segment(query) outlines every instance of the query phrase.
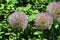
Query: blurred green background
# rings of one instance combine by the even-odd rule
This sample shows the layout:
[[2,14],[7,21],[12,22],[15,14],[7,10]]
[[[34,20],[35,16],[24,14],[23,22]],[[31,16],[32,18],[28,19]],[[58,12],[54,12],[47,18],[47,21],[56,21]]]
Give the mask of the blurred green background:
[[[43,12],[45,12],[47,7],[49,3],[56,2],[60,1],[58,0],[0,0],[0,40],[60,40],[60,24],[54,23],[55,24],[51,26],[54,26],[49,30],[40,30],[35,28],[34,25],[34,21],[33,21],[36,14]],[[16,11],[21,11],[25,12],[28,18],[28,19],[29,22],[27,27],[24,31],[20,30],[22,31],[16,31],[12,30],[10,26],[9,27],[8,19],[9,15],[14,12]]]

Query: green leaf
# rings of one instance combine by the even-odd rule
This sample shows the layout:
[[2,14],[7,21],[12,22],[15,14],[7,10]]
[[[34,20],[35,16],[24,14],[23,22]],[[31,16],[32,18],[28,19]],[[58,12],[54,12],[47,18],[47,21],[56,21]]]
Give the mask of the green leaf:
[[14,33],[10,33],[14,36],[16,36],[16,34]]
[[33,33],[35,34],[33,35],[39,35],[43,33],[41,31],[37,31]]
[[2,36],[0,36],[1,40],[2,38]]
[[5,35],[10,35],[10,33],[5,33]]
[[38,38],[36,39],[34,40],[41,40]]
[[51,27],[51,26],[49,26],[48,28],[50,31]]
[[9,0],[6,0],[7,3],[12,2],[13,3],[17,3],[17,0],[11,0],[13,1]]
[[44,38],[43,38],[43,40],[48,40]]
[[4,33],[5,32],[0,32],[0,35]]
[[55,25],[56,30],[59,26],[58,23],[57,25]]
[[31,21],[35,18],[35,14],[31,14],[33,15],[28,15],[28,20]]
[[11,0],[6,0],[7,3],[11,2],[9,1]]
[[60,35],[56,38],[59,38],[60,40]]
[[13,40],[13,38],[9,38],[9,40]]

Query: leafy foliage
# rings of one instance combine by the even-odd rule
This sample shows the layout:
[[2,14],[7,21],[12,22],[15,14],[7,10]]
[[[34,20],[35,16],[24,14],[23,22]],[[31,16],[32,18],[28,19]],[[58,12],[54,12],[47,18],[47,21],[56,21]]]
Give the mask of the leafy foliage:
[[[34,25],[33,26],[34,22],[35,21],[33,21],[35,17],[35,15],[39,13],[40,12],[45,12],[46,10],[46,8],[49,3],[58,1],[60,0],[0,0],[0,40],[60,40],[60,24],[55,22],[54,23],[52,26],[53,26],[51,29],[47,30],[42,30],[36,29]],[[28,27],[24,30],[22,30],[18,32],[19,31],[15,31],[11,29],[11,26],[10,28],[8,21],[7,23],[9,15],[14,12],[17,11],[19,11],[17,10],[25,12],[28,17],[28,22],[29,20]],[[58,26],[57,27],[57,25],[58,25]]]

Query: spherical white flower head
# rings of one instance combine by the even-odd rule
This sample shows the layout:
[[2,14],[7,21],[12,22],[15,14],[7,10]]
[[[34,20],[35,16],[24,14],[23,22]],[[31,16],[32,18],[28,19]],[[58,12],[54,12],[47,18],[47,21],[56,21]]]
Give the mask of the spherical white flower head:
[[47,8],[47,12],[48,11],[50,15],[52,15],[53,18],[59,22],[60,22],[59,19],[60,21],[60,2],[53,2],[55,3],[50,3]]
[[28,22],[26,14],[22,12],[17,11],[13,13],[9,16],[9,20],[8,21],[10,26],[14,29],[19,29],[17,30],[24,29],[27,27]]
[[43,13],[41,13],[37,15],[36,16],[34,21],[37,28],[42,29],[46,29],[53,24],[53,18],[45,12]]

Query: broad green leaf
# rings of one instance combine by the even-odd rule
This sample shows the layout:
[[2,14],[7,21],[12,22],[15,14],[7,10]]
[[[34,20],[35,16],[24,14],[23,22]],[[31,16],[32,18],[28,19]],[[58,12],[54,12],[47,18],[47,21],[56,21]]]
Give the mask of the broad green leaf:
[[4,33],[5,32],[0,32],[0,35]]
[[35,34],[33,35],[39,35],[43,33],[41,31],[37,31],[33,33]]
[[10,35],[10,33],[5,33],[5,35]]

